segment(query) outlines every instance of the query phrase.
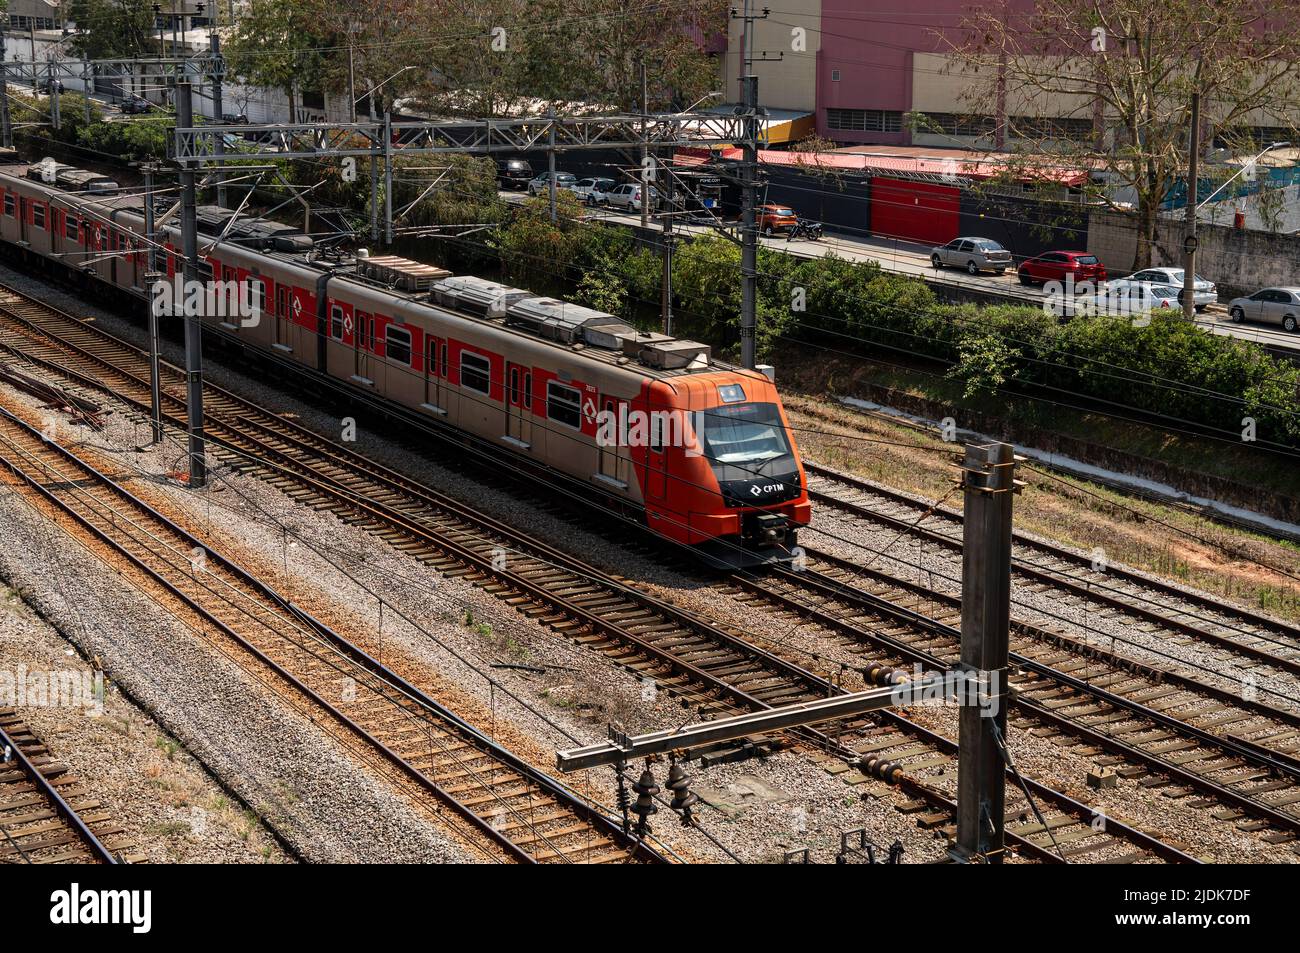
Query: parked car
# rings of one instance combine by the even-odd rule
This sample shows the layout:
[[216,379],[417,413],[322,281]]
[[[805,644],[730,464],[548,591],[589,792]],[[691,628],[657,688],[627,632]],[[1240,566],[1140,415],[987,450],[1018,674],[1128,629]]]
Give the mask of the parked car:
[[965,268],[970,274],[975,275],[982,271],[992,271],[1001,275],[1014,264],[1011,252],[995,241],[989,239],[976,237],[964,237],[955,239],[946,245],[933,248],[931,256],[932,265],[937,269],[948,266]]
[[574,190],[577,195],[590,206],[606,203],[608,193],[614,189],[616,184],[613,179],[607,178],[594,177],[579,180]]
[[531,165],[527,160],[515,158],[497,160],[497,173],[499,188],[510,190],[527,188],[534,175]]
[[[1109,287],[1118,288],[1135,285],[1162,285],[1169,286],[1181,291],[1184,283],[1184,269],[1175,267],[1157,267],[1139,271],[1121,280],[1111,282]],[[1218,298],[1216,285],[1198,275],[1194,277],[1194,305],[1197,312],[1202,311],[1209,305],[1217,302]]]
[[798,222],[798,218],[791,207],[772,204],[760,205],[756,210],[756,226],[764,236],[770,237],[776,232],[785,232],[795,227]]
[[119,108],[122,113],[128,115],[143,114],[151,112],[154,108],[153,104],[147,100],[138,96],[132,95],[124,99],[121,103]]
[[1104,267],[1096,256],[1081,251],[1050,251],[1025,261],[1018,267],[1018,276],[1021,283],[1027,285],[1040,284],[1053,281],[1063,282],[1071,274],[1076,284],[1087,281],[1098,285],[1106,280],[1107,275]]
[[1300,287],[1275,287],[1263,289],[1250,296],[1233,299],[1229,305],[1229,314],[1233,322],[1252,321],[1279,325],[1288,332],[1295,333],[1300,325]]
[[[1118,315],[1140,315],[1156,310],[1172,310],[1181,309],[1180,290],[1168,285],[1141,285],[1117,287],[1113,283],[1090,300],[1095,312]],[[1070,314],[1070,305],[1066,303],[1066,313]],[[1073,310],[1078,311],[1077,302]]]
[[[536,196],[544,192],[549,192],[551,172],[544,172],[529,181],[527,188],[529,195]],[[574,175],[570,173],[558,171],[554,173],[556,189],[574,191],[578,181]]]
[[246,125],[250,124],[247,115],[242,113],[236,114],[229,114],[223,113],[222,120],[225,124]]
[[[637,183],[623,183],[606,193],[606,204],[613,208],[620,208],[632,211],[640,212],[642,207],[642,186]],[[650,187],[649,198],[650,206],[654,207],[659,202],[659,193],[654,187]]]
[[[51,92],[51,81],[49,77],[38,79],[35,87],[38,92],[48,94]],[[65,92],[65,88],[61,80],[56,79],[52,82],[54,87],[60,93]]]

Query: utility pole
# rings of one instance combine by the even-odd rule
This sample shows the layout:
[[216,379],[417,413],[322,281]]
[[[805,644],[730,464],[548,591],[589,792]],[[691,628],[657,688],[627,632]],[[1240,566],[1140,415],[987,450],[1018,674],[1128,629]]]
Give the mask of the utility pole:
[[752,14],[752,0],[745,0],[742,13],[731,12],[733,19],[741,19],[744,24],[741,58],[741,106],[744,119],[743,156],[740,174],[742,193],[741,242],[742,255],[741,270],[741,366],[751,370],[756,369],[756,288],[758,239],[755,212],[757,181],[759,122],[758,77],[751,72],[755,62],[783,59],[783,53],[776,57],[753,57],[754,22],[769,17],[770,12],[766,7],[760,15]]
[[370,156],[370,177],[371,181],[370,210],[371,226],[370,230],[372,243],[378,243],[380,237],[379,228],[379,157],[380,143],[372,143],[372,148]]
[[4,30],[0,30],[0,146],[7,149],[13,146],[9,106],[7,79],[7,68],[5,64],[6,51],[5,46],[7,36]]
[[1200,133],[1200,92],[1193,92],[1191,106],[1191,124],[1189,136],[1189,166],[1187,188],[1186,231],[1184,242],[1184,285],[1182,295],[1184,316],[1189,320],[1195,320],[1195,265],[1198,242],[1197,233],[1197,221]]
[[663,251],[662,258],[661,302],[662,334],[671,335],[673,322],[672,307],[672,267],[673,245],[672,225],[674,185],[672,170],[666,169],[664,205],[661,215]]
[[[214,31],[210,33],[210,46],[212,77],[212,94],[214,122],[224,123],[223,89],[224,61],[221,51],[221,42],[219,34]],[[227,195],[223,170],[224,145],[223,136],[217,136],[215,143],[215,170],[214,174],[217,190],[217,204],[221,207],[227,207]]]
[[756,366],[756,287],[758,239],[755,214],[757,150],[757,127],[758,77],[746,74],[741,79],[743,94],[744,126],[743,157],[741,170],[742,204],[741,238],[742,248],[741,277],[741,358],[743,367],[752,371]]
[[548,134],[547,138],[548,146],[547,158],[548,164],[550,222],[557,223],[556,152],[555,115],[554,108],[548,107],[546,114],[548,122]]
[[[195,488],[206,486],[206,469],[202,382],[202,328],[200,315],[185,311],[185,336],[190,487]],[[184,257],[184,276],[187,288],[182,300],[189,300],[189,283],[198,281],[198,248],[196,214],[196,172],[191,164],[182,161],[180,165],[182,250]],[[179,77],[176,86],[176,123],[179,128],[193,128],[193,109],[192,88],[188,77]]]
[[355,74],[354,39],[356,21],[350,19],[348,23],[348,30],[347,34],[348,44],[348,94],[350,113],[350,121],[355,124],[357,122]]
[[652,180],[649,174],[649,164],[647,160],[649,156],[648,148],[645,143],[648,118],[648,92],[647,69],[644,57],[639,60],[640,72],[642,110],[641,115],[641,136],[642,140],[641,157],[641,177],[642,189],[641,212],[641,229],[648,229],[649,217],[649,199]]
[[385,245],[391,247],[393,240],[392,193],[393,185],[391,110],[385,110],[383,130],[384,140],[384,169]]
[[54,130],[59,130],[61,126],[59,91],[60,81],[57,76],[55,62],[52,56],[47,62],[47,67],[50,95],[51,125]]
[[149,301],[148,320],[151,397],[151,415],[153,438],[155,444],[163,440],[163,432],[161,406],[159,317],[155,304],[156,297],[153,293],[153,283],[165,277],[158,272],[155,251],[154,175],[159,169],[154,163],[145,163],[142,167],[144,181],[146,256],[146,289]]
[[1012,494],[1018,492],[1013,448],[1004,442],[980,446],[968,445],[961,466],[964,491],[964,524],[961,613],[961,670],[966,676],[959,719],[958,826],[954,857],[967,863],[981,858],[990,863],[1004,862],[1007,687],[1009,645]]
[[91,102],[92,74],[88,59],[83,55],[82,60],[83,95],[84,101],[84,121],[86,126],[91,125],[92,119]]

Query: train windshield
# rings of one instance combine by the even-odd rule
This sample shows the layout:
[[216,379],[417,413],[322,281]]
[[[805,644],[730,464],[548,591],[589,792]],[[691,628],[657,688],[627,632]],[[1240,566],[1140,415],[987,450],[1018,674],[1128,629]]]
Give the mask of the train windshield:
[[703,412],[704,422],[704,443],[707,456],[717,463],[740,467],[757,466],[790,453],[790,446],[777,405],[772,403],[748,403],[717,407]]

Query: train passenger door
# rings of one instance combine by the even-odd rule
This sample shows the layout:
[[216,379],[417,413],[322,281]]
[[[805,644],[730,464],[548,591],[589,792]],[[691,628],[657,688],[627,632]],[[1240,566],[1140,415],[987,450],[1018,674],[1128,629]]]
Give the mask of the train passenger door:
[[435,408],[445,411],[446,364],[446,345],[444,339],[426,334],[426,347],[424,381],[424,404],[426,408]]
[[649,443],[647,454],[647,496],[652,499],[661,501],[665,499],[667,486],[665,440],[662,415],[651,413]]
[[355,310],[354,315],[353,347],[354,355],[353,378],[362,383],[373,383],[371,372],[371,365],[374,343],[375,320],[373,315],[365,311]]
[[605,396],[602,400],[600,417],[597,430],[599,445],[599,475],[608,481],[620,484],[624,489],[628,483],[623,472],[622,454],[626,438],[625,428],[626,412],[620,413],[620,409],[626,407],[625,403],[613,397]]
[[282,284],[277,286],[276,293],[276,303],[274,344],[284,349],[291,349],[292,343],[290,332],[292,316],[292,291],[288,286]]
[[506,403],[507,425],[506,437],[513,443],[526,448],[531,447],[532,435],[532,368],[512,363],[507,363],[507,399]]

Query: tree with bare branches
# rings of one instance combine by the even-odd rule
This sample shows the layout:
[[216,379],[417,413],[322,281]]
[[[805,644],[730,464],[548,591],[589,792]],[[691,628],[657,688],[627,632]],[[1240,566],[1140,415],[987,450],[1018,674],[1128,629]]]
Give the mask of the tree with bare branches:
[[[1133,217],[1139,234],[1134,269],[1150,265],[1161,205],[1186,172],[1193,92],[1201,95],[1202,141],[1249,149],[1265,129],[1269,140],[1280,131],[1294,130],[1300,111],[1300,88],[1295,69],[1300,56],[1300,21],[1293,0],[1033,0],[1015,11],[1007,4],[981,7],[967,19],[965,36],[951,41],[955,66],[974,80],[969,92],[970,102],[1006,104],[999,112],[1006,141],[1022,152],[1048,153],[1058,160],[1091,170],[1096,181],[1087,189],[1092,197]],[[1093,135],[1073,138],[1062,130],[1062,119],[1090,122]]]

